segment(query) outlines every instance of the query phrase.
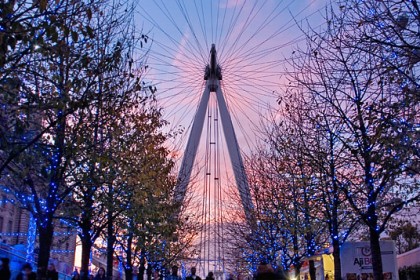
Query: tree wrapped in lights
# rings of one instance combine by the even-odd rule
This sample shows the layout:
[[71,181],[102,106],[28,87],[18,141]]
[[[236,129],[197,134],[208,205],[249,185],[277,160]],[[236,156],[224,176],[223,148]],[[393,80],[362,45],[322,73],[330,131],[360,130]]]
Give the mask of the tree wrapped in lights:
[[[76,8],[71,11],[67,9],[69,3],[64,3],[56,5],[47,5],[46,1],[35,2],[24,0],[2,2],[0,26],[0,99],[1,112],[0,117],[0,177],[7,174],[6,170],[20,160],[19,155],[33,145],[49,132],[47,128],[39,129],[39,118],[29,118],[25,117],[30,109],[31,114],[35,115],[35,111],[42,111],[45,107],[40,109],[40,105],[46,105],[34,90],[34,81],[30,77],[32,69],[28,66],[33,66],[43,59],[42,48],[49,46],[51,51],[51,45],[59,43],[58,32],[63,28],[67,28],[68,33],[77,31],[71,27],[64,27],[62,23],[66,16],[70,17],[84,12]],[[56,124],[52,123],[48,129]],[[38,108],[33,107],[38,104]]]
[[[341,189],[339,169],[347,163],[343,147],[335,136],[341,133],[342,126],[336,119],[325,117],[330,116],[327,105],[314,107],[310,100],[306,101],[303,87],[292,84],[286,89],[285,95],[279,101],[280,108],[276,113],[282,117],[277,120],[273,119],[270,123],[271,132],[267,133],[269,143],[277,149],[283,151],[294,150],[301,155],[299,160],[301,167],[312,170],[313,192],[317,211],[317,220],[325,225],[324,231],[328,233],[329,241],[333,249],[334,263],[334,273],[339,278],[341,274],[340,247],[359,223],[359,218],[351,210],[344,193]],[[290,141],[278,141],[288,137]]]
[[[128,3],[113,2],[110,6],[106,7],[92,17],[96,22],[97,29],[93,31],[96,39],[97,51],[96,56],[89,62],[101,69],[108,69],[97,77],[97,85],[94,100],[83,109],[78,111],[74,117],[74,122],[79,127],[79,131],[73,135],[73,141],[81,152],[77,156],[71,164],[73,171],[69,176],[68,181],[74,185],[72,195],[67,198],[72,206],[74,216],[67,218],[78,225],[82,248],[82,261],[81,272],[83,277],[88,277],[90,256],[92,248],[98,238],[107,230],[108,234],[106,238],[108,244],[107,253],[108,277],[112,276],[112,268],[115,239],[115,219],[124,213],[129,206],[136,186],[134,180],[135,172],[144,172],[135,168],[139,162],[133,160],[134,155],[140,157],[142,150],[139,146],[143,144],[145,138],[153,135],[154,131],[162,125],[159,112],[153,104],[153,97],[151,92],[143,88],[144,84],[141,79],[145,66],[136,55],[136,49],[141,40],[147,40],[146,36],[139,36],[132,23],[133,7]],[[153,153],[155,146],[151,145],[149,152]]]
[[[123,4],[114,2],[112,7],[107,1],[61,1],[52,3],[48,1],[9,1],[2,11],[6,16],[2,17],[1,28],[6,30],[1,36],[1,47],[5,52],[1,59],[0,98],[2,109],[0,157],[2,182],[11,189],[22,207],[30,211],[36,222],[40,249],[38,263],[39,268],[47,267],[51,245],[53,241],[54,219],[64,213],[63,202],[70,199],[79,181],[73,179],[77,170],[91,162],[85,156],[87,151],[99,147],[79,137],[86,127],[85,122],[95,112],[91,110],[100,101],[117,106],[127,100],[117,95],[117,89],[123,88],[136,94],[142,101],[144,97],[140,92],[140,72],[127,71],[132,63],[132,52],[127,53],[122,38],[118,45],[116,37],[124,27],[127,19],[111,10],[117,6],[121,9]],[[103,93],[103,99],[98,98],[99,93]]]
[[407,1],[391,0],[387,1],[347,1],[340,3],[340,8],[347,14],[343,23],[349,25],[358,25],[359,29],[357,34],[366,44],[381,45],[381,52],[375,52],[370,49],[365,50],[383,61],[384,71],[394,83],[399,84],[401,90],[395,94],[404,94],[406,98],[415,99],[419,102],[419,73],[418,64],[420,61],[420,39],[418,35],[418,31],[420,26],[420,17],[419,19],[420,6],[418,1]]
[[[340,158],[342,162],[335,171],[333,178],[344,193],[347,201],[357,216],[368,228],[371,246],[375,279],[382,279],[383,272],[379,242],[379,236],[386,228],[391,217],[409,203],[419,199],[419,161],[418,96],[406,90],[407,83],[414,85],[417,79],[407,75],[407,64],[409,56],[399,60],[390,45],[396,42],[393,37],[383,40],[383,28],[390,25],[389,18],[378,16],[379,8],[395,2],[391,1],[352,1],[339,6],[338,11],[332,7],[327,17],[328,26],[325,33],[310,32],[307,37],[307,46],[298,50],[292,66],[294,70],[291,76],[291,86],[299,87],[307,104],[319,113],[312,115],[313,123],[321,130],[329,133],[341,148]],[[336,124],[340,129],[332,129],[331,124]],[[393,8],[388,6],[390,14],[394,14]]]
[[[292,269],[299,273],[303,258],[315,255],[325,241],[326,237],[323,233],[325,226],[321,221],[322,217],[321,213],[314,210],[319,200],[316,195],[314,183],[310,168],[302,165],[302,154],[296,149],[291,148],[292,142],[291,134],[284,129],[270,132],[273,137],[263,144],[259,152],[249,159],[248,165],[253,167],[248,169],[250,181],[250,187],[254,202],[255,208],[253,212],[255,223],[247,224],[238,221],[238,215],[234,215],[230,229],[232,238],[236,243],[233,247],[242,248],[241,255],[251,271],[255,272],[259,263],[263,262],[270,263],[273,267],[288,271]],[[310,271],[314,272],[314,267],[312,262]],[[234,255],[236,250],[231,251]]]
[[62,202],[69,194],[72,188],[65,182],[70,160],[75,153],[75,149],[71,145],[71,136],[78,128],[68,123],[71,115],[88,104],[94,90],[94,83],[97,72],[90,68],[87,62],[92,54],[92,30],[89,23],[99,2],[68,1],[52,4],[42,0],[34,4],[23,1],[10,1],[2,12],[8,13],[2,22],[2,28],[7,28],[7,32],[2,34],[2,46],[7,49],[2,58],[1,95],[0,99],[4,110],[2,125],[1,166],[3,182],[12,189],[21,206],[30,211],[36,222],[39,239],[39,251],[38,268],[47,268],[53,236],[54,226],[53,220]]

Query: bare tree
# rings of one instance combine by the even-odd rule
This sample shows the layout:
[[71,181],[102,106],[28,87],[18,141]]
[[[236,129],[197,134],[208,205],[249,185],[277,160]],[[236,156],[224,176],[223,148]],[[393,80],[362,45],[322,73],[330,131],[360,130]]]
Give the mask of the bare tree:
[[[235,226],[231,228],[233,240],[236,240],[243,249],[242,254],[253,272],[261,261],[271,263],[273,267],[279,268],[289,271],[292,267],[298,274],[300,269],[303,258],[313,256],[322,248],[327,238],[323,221],[322,213],[319,206],[320,197],[317,193],[317,183],[315,170],[306,160],[302,149],[304,144],[297,136],[298,130],[293,128],[293,122],[283,119],[282,125],[271,124],[267,130],[265,143],[261,145],[258,152],[247,161],[251,192],[255,206],[253,213],[255,222],[251,224],[232,222]],[[310,270],[312,277],[315,273],[314,263],[311,259]],[[233,221],[244,221],[235,217]]]
[[407,93],[403,85],[410,81],[401,65],[391,71],[389,67],[394,60],[388,57],[389,51],[388,46],[380,41],[366,39],[366,34],[373,34],[372,25],[365,24],[371,10],[363,10],[367,13],[362,17],[351,18],[352,10],[364,4],[352,3],[348,5],[340,6],[338,12],[331,9],[327,19],[328,25],[325,33],[310,32],[307,37],[307,46],[298,50],[294,61],[291,85],[304,88],[302,92],[307,103],[320,113],[311,117],[318,128],[329,133],[338,144],[343,164],[329,175],[346,195],[346,199],[362,222],[368,227],[372,252],[375,279],[382,279],[382,266],[379,242],[379,236],[385,229],[391,216],[409,203],[419,199],[418,184],[419,167],[418,142],[419,132],[416,126],[418,119],[418,98],[413,98],[413,93]]
[[335,134],[339,133],[343,126],[335,119],[330,117],[328,105],[322,104],[315,104],[313,99],[305,100],[304,87],[291,85],[279,102],[282,109],[277,114],[281,116],[278,121],[273,120],[271,124],[274,128],[275,134],[269,138],[274,141],[286,133],[282,131],[293,131],[290,144],[281,148],[285,150],[295,146],[297,142],[302,144],[296,146],[302,155],[301,164],[312,169],[314,173],[315,187],[317,195],[317,208],[320,212],[321,221],[325,224],[333,250],[334,262],[334,274],[338,280],[341,276],[340,246],[348,237],[359,223],[359,219],[350,208],[340,184],[340,170],[347,165],[347,158],[342,144],[336,139]]

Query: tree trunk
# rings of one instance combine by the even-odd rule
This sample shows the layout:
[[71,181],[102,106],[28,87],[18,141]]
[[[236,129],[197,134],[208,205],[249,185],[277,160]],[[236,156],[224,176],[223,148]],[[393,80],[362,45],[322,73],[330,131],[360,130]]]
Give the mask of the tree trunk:
[[[339,231],[338,210],[340,203],[340,188],[337,181],[336,176],[336,165],[335,158],[336,158],[334,149],[335,145],[335,138],[333,133],[329,133],[329,148],[330,154],[329,167],[331,179],[333,190],[332,204],[331,213],[331,220],[330,235],[332,242],[333,249],[334,267],[334,280],[341,280],[341,269],[340,246]],[[328,200],[326,203],[330,203]]]
[[79,225],[81,232],[79,235],[82,245],[81,271],[81,280],[87,280],[89,276],[89,267],[91,251],[94,241],[92,238],[91,232],[93,225],[94,218],[92,213],[93,211],[93,195],[96,188],[89,188],[84,194],[83,200],[85,204],[82,209],[81,218]]
[[379,240],[380,236],[380,235],[374,228],[370,227],[369,226],[370,232],[370,243],[372,258],[372,263],[374,278],[376,280],[383,280],[383,274],[382,259]]
[[[131,267],[130,268],[126,268],[125,271],[125,279],[128,280],[132,280],[133,278],[133,271]],[[142,278],[138,278],[138,280],[142,280]]]
[[296,278],[300,273],[301,268],[301,264],[299,261],[299,264],[295,266],[294,267],[294,274]]
[[[127,240],[126,262],[125,270],[126,280],[132,280],[133,278],[133,273],[132,254],[132,245],[133,237],[131,232]],[[143,278],[139,279],[137,280],[143,280],[141,279]]]
[[113,278],[113,270],[114,250],[114,246],[116,239],[113,228],[113,221],[112,217],[113,215],[112,211],[109,211],[108,214],[107,236],[107,278],[108,280],[112,280]]
[[[305,188],[304,197],[304,205],[305,223],[308,228],[305,230],[308,231],[308,232],[305,237],[306,238],[307,256],[312,257],[316,254],[314,243],[315,245],[314,235],[311,231],[311,223],[310,212],[311,210],[309,204],[309,199]],[[309,260],[309,272],[310,278],[311,280],[315,280],[316,278],[316,270],[314,260]],[[304,174],[303,172],[302,170],[302,174]]]
[[140,262],[138,272],[138,279],[139,279],[143,280],[144,278],[144,274],[146,270],[145,266],[146,264],[146,259],[144,255],[144,251],[142,249],[141,251],[140,258]]
[[138,278],[139,279],[143,280],[144,279],[145,265],[144,263],[141,263],[139,267],[139,271]]
[[338,214],[338,203],[339,199],[338,194],[339,191],[335,183],[334,190],[335,192],[333,205],[332,212],[332,222],[331,220],[332,226],[331,235],[333,249],[334,267],[334,279],[337,280],[341,280],[341,266],[340,245],[339,232],[338,227],[339,229]]
[[147,280],[152,280],[152,267],[149,265],[148,264],[147,271]]
[[309,260],[309,271],[310,279],[312,280],[316,280],[316,274],[315,261],[313,260]]
[[[54,227],[53,222],[53,216],[58,206],[61,202],[57,197],[58,189],[63,186],[61,181],[62,177],[61,167],[62,163],[62,159],[65,143],[66,118],[63,114],[62,108],[57,108],[57,127],[55,133],[55,150],[53,155],[50,159],[51,174],[52,174],[48,187],[48,195],[46,198],[46,208],[44,211],[37,206],[38,217],[37,222],[37,229],[39,233],[39,245],[38,260],[37,264],[38,268],[38,278],[43,279],[46,277],[46,273],[50,256],[51,247],[53,240]],[[31,181],[32,188],[35,188],[31,179]],[[61,96],[61,89],[60,94]]]
[[47,269],[50,256],[51,246],[53,241],[53,237],[54,227],[51,219],[46,220],[47,225],[43,227],[39,225],[37,225],[37,227],[39,235],[39,247],[38,260],[37,264],[38,268],[37,274],[39,279],[43,279],[46,275],[46,271]]
[[81,237],[80,236],[82,245],[81,267],[80,271],[81,279],[85,280],[89,279],[89,265],[90,261],[91,249],[92,245],[93,245],[88,231],[82,229],[83,235],[85,236]]
[[340,251],[340,247],[339,240],[337,239],[333,239],[333,249],[334,267],[334,279],[337,280],[341,280],[341,264]]

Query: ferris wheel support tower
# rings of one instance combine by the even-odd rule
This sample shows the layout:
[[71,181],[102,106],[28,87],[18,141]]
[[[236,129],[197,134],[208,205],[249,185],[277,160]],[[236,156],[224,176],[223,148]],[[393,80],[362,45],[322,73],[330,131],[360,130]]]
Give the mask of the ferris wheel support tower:
[[212,44],[210,55],[210,63],[206,66],[204,78],[207,82],[197,110],[189,137],[181,165],[178,176],[178,181],[175,191],[175,201],[181,204],[184,200],[189,182],[191,177],[192,170],[196,155],[201,136],[209,100],[210,94],[215,92],[218,103],[223,129],[236,182],[244,210],[246,219],[249,221],[251,217],[251,212],[253,205],[251,197],[246,173],[232,121],[220,84],[222,77],[221,68],[217,61],[216,45]]

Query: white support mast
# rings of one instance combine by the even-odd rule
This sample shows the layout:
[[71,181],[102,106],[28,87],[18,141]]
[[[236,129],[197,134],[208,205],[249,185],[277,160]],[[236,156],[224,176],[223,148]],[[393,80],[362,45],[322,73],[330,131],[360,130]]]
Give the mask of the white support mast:
[[201,136],[203,126],[206,112],[210,94],[210,89],[206,86],[197,111],[194,120],[181,165],[178,175],[178,179],[175,191],[175,198],[176,202],[182,204],[186,194],[187,189],[190,179],[192,170]]
[[218,102],[223,128],[231,162],[237,186],[245,213],[247,220],[251,219],[251,211],[253,206],[246,174],[238,143],[230,115],[220,85],[220,79],[222,81],[221,68],[217,63],[217,59],[215,46],[213,43],[210,53],[210,63],[206,66],[204,79],[206,80],[206,86],[195,117],[178,176],[178,182],[175,191],[175,198],[178,203],[182,203],[185,197],[187,188],[189,182],[199,143],[201,136],[205,116],[207,109],[210,92],[215,92]]
[[251,219],[251,212],[253,205],[251,197],[246,173],[235,132],[229,112],[224,98],[223,93],[219,86],[216,91],[217,98],[220,112],[220,116],[222,120],[222,124],[226,142],[228,148],[229,154],[238,190],[242,203],[247,220]]

